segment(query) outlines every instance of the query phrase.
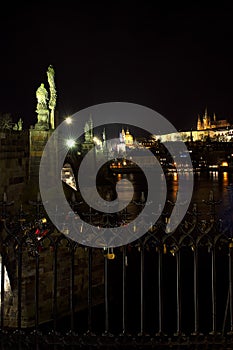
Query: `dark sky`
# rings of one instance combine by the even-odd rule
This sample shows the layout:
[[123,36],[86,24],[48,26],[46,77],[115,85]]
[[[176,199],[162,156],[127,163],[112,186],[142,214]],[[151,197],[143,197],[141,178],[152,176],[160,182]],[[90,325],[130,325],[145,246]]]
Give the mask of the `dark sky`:
[[122,101],[142,104],[155,110],[171,121],[178,130],[195,127],[198,114],[203,114],[206,105],[210,114],[216,113],[218,119],[233,119],[233,2],[201,3],[187,1],[185,5],[178,2],[169,2],[147,1],[135,2],[132,6],[116,1],[87,3],[81,6],[78,2],[60,1],[56,3],[35,2],[13,5],[9,3],[7,8],[0,11],[0,43],[1,47],[0,62],[1,89],[0,111],[15,113],[24,120],[24,126],[36,123],[36,90],[42,81],[47,84],[46,72],[50,63],[54,66],[58,99],[57,106],[61,118],[94,104],[115,101]]

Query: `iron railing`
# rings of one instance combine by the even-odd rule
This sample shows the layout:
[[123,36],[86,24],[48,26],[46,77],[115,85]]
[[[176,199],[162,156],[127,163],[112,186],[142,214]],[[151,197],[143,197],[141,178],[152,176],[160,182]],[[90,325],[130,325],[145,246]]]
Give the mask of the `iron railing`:
[[[35,218],[27,221],[22,209],[16,219],[8,215],[7,208],[8,204],[6,198],[1,203],[1,210],[2,223],[0,240],[1,252],[1,344],[23,344],[30,349],[34,344],[100,346],[149,347],[210,344],[229,348],[233,340],[233,239],[230,225],[217,218],[214,209],[217,203],[213,198],[205,203],[210,206],[209,216],[202,218],[195,204],[175,231],[169,234],[165,232],[167,216],[163,213],[158,222],[142,237],[133,243],[116,248],[99,249],[83,246],[71,240],[68,234],[57,232],[48,220],[43,220],[44,215],[39,197],[36,202],[31,202],[36,208]],[[51,285],[45,301],[46,293],[42,292],[46,284]],[[6,273],[10,282],[10,290],[6,288]],[[46,266],[49,271],[45,279]]]

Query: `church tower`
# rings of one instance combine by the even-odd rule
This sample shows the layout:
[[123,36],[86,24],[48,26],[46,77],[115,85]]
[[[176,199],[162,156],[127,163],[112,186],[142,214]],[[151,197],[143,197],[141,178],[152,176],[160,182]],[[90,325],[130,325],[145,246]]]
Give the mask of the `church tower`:
[[197,128],[197,130],[202,130],[203,129],[201,120],[200,115],[198,115]]
[[94,145],[93,136],[93,123],[92,116],[90,113],[90,117],[89,120],[85,123],[84,130],[84,142],[82,144],[82,151],[85,153],[92,149]]

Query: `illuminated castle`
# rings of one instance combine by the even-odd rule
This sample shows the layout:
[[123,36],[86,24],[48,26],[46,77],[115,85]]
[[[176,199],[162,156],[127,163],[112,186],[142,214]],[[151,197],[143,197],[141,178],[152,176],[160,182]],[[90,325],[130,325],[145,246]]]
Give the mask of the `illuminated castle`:
[[213,118],[210,117],[207,112],[207,108],[206,107],[204,116],[201,118],[198,114],[197,129],[198,130],[203,130],[221,128],[225,128],[230,126],[230,125],[227,120],[223,119],[224,120],[217,120],[216,117],[215,113],[213,114]]
[[225,119],[217,120],[215,113],[212,118],[208,115],[206,107],[203,117],[198,116],[196,129],[192,129],[190,130],[171,133],[160,135],[154,135],[155,140],[158,139],[162,142],[169,141],[174,141],[181,140],[185,142],[188,141],[204,141],[209,139],[220,142],[233,141],[233,126]]

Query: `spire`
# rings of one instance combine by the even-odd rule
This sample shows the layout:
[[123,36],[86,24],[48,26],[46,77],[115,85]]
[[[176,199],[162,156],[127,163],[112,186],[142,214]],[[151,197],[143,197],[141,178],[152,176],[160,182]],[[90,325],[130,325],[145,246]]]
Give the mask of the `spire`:
[[205,114],[204,114],[207,119],[207,105],[205,109]]
[[93,141],[93,123],[92,114],[90,113],[89,121],[90,135],[91,141]]
[[197,130],[202,130],[202,124],[201,119],[199,113],[198,115],[197,128]]

